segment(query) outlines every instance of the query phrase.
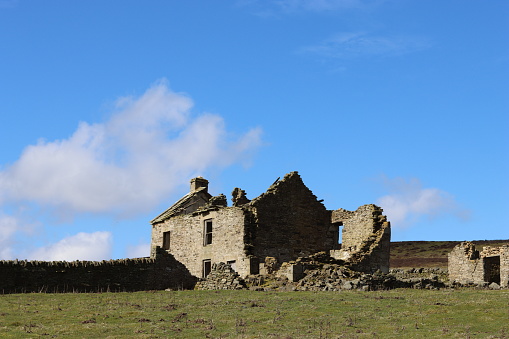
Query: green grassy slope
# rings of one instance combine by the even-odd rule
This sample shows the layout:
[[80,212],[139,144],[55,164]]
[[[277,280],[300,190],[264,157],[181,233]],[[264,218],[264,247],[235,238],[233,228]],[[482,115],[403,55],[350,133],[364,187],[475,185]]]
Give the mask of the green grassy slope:
[[507,338],[509,327],[507,308],[508,290],[426,290],[402,289],[387,291],[368,292],[356,291],[330,292],[266,292],[244,291],[201,291],[65,294],[22,294],[0,295],[0,337],[5,338],[180,338],[282,338],[288,339],[307,338],[499,338]]
[[[456,245],[460,243],[459,241],[407,241],[403,242],[391,242],[391,249],[390,268],[407,268],[434,267],[447,268],[447,255]],[[485,246],[496,246],[509,245],[509,240],[481,240],[479,241],[473,241],[479,251]]]

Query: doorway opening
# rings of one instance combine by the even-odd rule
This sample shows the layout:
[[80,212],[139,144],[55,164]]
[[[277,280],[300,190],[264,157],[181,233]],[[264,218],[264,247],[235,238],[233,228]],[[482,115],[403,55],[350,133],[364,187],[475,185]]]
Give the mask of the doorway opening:
[[494,282],[498,284],[500,284],[500,256],[495,256],[491,257],[485,257],[484,260],[484,280],[489,283],[493,283]]
[[208,277],[207,276],[211,271],[211,260],[209,259],[205,259],[207,260],[203,260],[202,269],[202,277],[204,278]]

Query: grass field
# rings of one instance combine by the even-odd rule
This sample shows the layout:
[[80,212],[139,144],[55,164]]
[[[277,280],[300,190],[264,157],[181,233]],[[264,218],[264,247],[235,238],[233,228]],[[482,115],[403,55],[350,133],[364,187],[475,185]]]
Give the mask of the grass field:
[[0,295],[0,338],[34,338],[42,336],[52,338],[115,338],[130,337],[153,338],[434,338],[509,338],[509,290],[408,290],[375,292],[346,291],[340,292],[265,292],[243,291],[190,291],[118,293],[64,294],[22,294]]

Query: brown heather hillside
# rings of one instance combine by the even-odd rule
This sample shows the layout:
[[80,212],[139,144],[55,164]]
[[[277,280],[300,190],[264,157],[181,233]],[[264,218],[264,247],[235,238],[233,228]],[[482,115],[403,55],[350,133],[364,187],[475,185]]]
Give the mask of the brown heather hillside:
[[[391,247],[390,268],[410,268],[433,267],[447,268],[447,254],[461,241],[405,241],[403,242],[391,242]],[[481,240],[479,241],[473,241],[479,251],[485,246],[496,246],[509,245],[509,240]]]

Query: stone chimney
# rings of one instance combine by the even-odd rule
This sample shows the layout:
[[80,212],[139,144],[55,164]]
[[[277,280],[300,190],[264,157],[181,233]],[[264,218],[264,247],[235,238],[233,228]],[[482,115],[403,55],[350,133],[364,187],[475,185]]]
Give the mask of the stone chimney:
[[208,180],[207,180],[202,177],[198,177],[191,179],[190,184],[191,182],[190,191],[193,192],[197,190],[202,187],[204,187],[207,194],[208,190]]

